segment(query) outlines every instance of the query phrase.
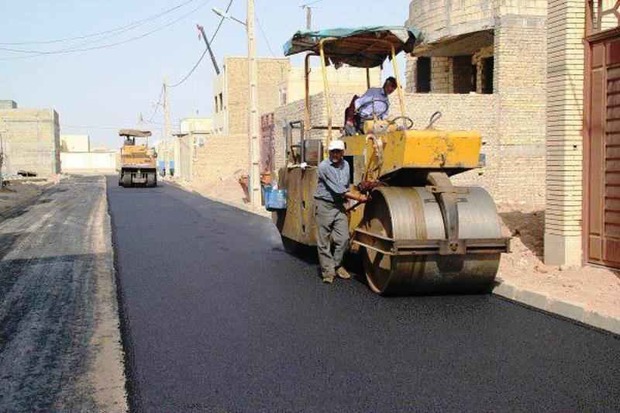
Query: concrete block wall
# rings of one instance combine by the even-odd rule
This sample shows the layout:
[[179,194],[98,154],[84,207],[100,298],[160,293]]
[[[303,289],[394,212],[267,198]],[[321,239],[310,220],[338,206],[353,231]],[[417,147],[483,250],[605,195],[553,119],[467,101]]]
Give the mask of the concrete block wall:
[[[494,56],[493,88],[496,106],[489,109],[489,115],[497,118],[494,142],[497,146],[497,200],[502,201],[519,201],[543,207],[545,198],[546,76],[547,39],[546,34],[547,4],[546,0],[465,0],[457,2],[446,0],[415,0],[410,3],[410,23],[424,32],[423,43],[445,42],[458,36],[492,28],[494,32],[493,46],[480,49],[474,56],[478,72],[477,92],[481,92],[483,74],[481,57]],[[432,56],[431,65],[431,95],[437,93],[454,93],[454,70],[452,57]],[[408,72],[409,91],[415,90],[415,60],[410,58]],[[466,100],[460,108],[464,114],[475,110]],[[517,192],[520,199],[514,199]]]
[[585,3],[578,0],[549,0],[548,48],[555,52],[548,54],[547,117],[547,178],[545,228],[545,263],[557,265],[580,265],[582,261],[582,199],[583,195],[582,178],[583,140],[582,135],[584,72],[584,48],[582,40],[585,28]]
[[213,183],[243,174],[247,174],[249,159],[249,153],[248,138],[247,134],[236,134],[232,135],[209,135],[204,138],[204,145],[194,149],[192,171],[192,180],[196,180],[202,183]]
[[[443,38],[485,29],[492,28],[494,23],[493,5],[497,0],[462,0],[458,1],[450,0],[414,0],[410,2],[408,23],[422,31],[424,42],[434,42]],[[518,1],[512,0],[513,4]]]
[[39,177],[47,177],[60,173],[60,135],[58,114],[52,109],[9,109],[0,111],[0,132],[3,138],[4,156],[3,174],[14,175],[20,170],[35,171]]
[[[227,123],[228,134],[248,133],[249,86],[247,58],[226,58],[225,69],[226,78],[225,83],[223,112],[216,120],[224,119]],[[269,113],[279,106],[279,92],[278,85],[287,79],[290,63],[288,59],[258,59],[258,104],[260,113]]]
[[15,101],[11,100],[0,100],[0,110],[11,109],[17,109],[17,104]]
[[452,63],[452,59],[448,57],[433,57],[431,60],[431,93],[453,93],[453,84],[452,80],[453,76]]
[[499,19],[495,31],[494,54],[495,61],[494,80],[494,93],[498,98],[498,124],[499,146],[501,163],[498,178],[499,187],[511,188],[517,193],[522,201],[538,206],[544,207],[545,179],[546,98],[546,16],[503,15]]
[[405,85],[403,90],[407,93],[415,93],[417,84],[416,79],[417,73],[416,69],[417,65],[417,57],[407,54],[406,57],[406,61],[404,71]]

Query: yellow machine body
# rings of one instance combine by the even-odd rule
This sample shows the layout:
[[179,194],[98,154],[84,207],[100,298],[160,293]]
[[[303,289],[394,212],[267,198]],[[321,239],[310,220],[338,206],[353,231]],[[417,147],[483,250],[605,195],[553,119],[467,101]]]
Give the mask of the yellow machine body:
[[[137,185],[151,187],[157,186],[156,155],[155,151],[148,146],[148,138],[152,132],[129,129],[123,129],[118,133],[125,138],[123,146],[121,148],[121,167],[119,177],[119,186],[127,187]],[[136,141],[138,137],[142,142]]]
[[151,149],[144,145],[124,145],[121,149],[121,168],[149,168],[154,169],[156,166],[156,159]]
[[[383,149],[383,167],[376,178],[383,179],[397,173],[406,178],[428,173],[433,170],[446,172],[452,174],[479,167],[480,163],[481,135],[474,131],[407,130],[401,131],[396,130],[374,138],[381,140]],[[316,245],[316,225],[314,221],[314,194],[318,182],[316,166],[303,167],[295,166],[282,168],[279,172],[279,187],[287,189],[287,211],[286,218],[282,223],[282,235],[297,242],[307,245]],[[353,182],[360,182],[364,180],[365,168],[376,160],[376,147],[369,135],[355,135],[341,138],[345,143],[345,158],[349,161],[353,174]],[[352,235],[363,219],[364,209],[363,204],[348,212],[350,232]],[[348,206],[352,207],[353,203],[349,202]]]

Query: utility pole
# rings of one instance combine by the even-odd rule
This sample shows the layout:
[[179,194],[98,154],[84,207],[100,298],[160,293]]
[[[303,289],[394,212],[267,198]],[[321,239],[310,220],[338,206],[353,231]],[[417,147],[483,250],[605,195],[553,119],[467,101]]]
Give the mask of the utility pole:
[[220,74],[220,70],[213,52],[208,39],[205,33],[204,28],[204,27],[198,24],[196,25],[201,34],[211,58],[216,74],[218,75]]
[[170,173],[170,167],[169,142],[171,130],[170,127],[170,121],[169,100],[168,91],[167,78],[164,78],[163,89],[163,95],[164,99],[163,103],[164,115],[164,135],[163,139],[164,147],[164,160],[165,164],[164,168]]
[[247,9],[246,24],[248,45],[249,93],[250,102],[249,115],[249,152],[250,168],[248,172],[249,178],[248,186],[249,192],[249,198],[251,206],[259,206],[260,200],[260,182],[259,151],[260,151],[258,134],[259,130],[258,103],[257,85],[258,79],[258,69],[256,57],[256,51],[254,27],[254,0],[247,0]]
[[312,14],[311,9],[312,8],[307,5],[303,7],[307,8],[306,9],[306,28],[307,30],[311,30]]

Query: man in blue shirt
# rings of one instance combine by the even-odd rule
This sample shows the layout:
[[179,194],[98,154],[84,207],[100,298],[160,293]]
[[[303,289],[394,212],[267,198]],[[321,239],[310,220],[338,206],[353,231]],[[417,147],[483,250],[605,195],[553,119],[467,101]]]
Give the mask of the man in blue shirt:
[[[329,159],[323,160],[318,166],[318,182],[316,191],[314,195],[315,207],[315,217],[317,225],[317,247],[323,282],[332,283],[336,275],[344,279],[352,278],[342,265],[342,261],[348,246],[349,236],[348,221],[345,209],[345,203],[348,198],[361,202],[367,202],[367,197],[363,194],[350,192],[350,166],[344,158],[344,142],[340,140],[332,140],[328,146],[329,154]],[[333,255],[331,250],[332,242],[334,247]]]
[[351,104],[352,107],[348,108],[345,117],[345,130],[348,135],[353,135],[356,131],[361,131],[362,121],[372,119],[376,116],[380,120],[387,119],[389,111],[389,95],[395,91],[397,87],[397,83],[395,77],[387,77],[382,88],[370,88],[360,97],[355,99]]

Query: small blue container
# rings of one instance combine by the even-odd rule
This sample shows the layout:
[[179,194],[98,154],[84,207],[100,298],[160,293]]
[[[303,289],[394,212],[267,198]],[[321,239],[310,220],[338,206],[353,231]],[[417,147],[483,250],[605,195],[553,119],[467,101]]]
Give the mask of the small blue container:
[[287,194],[286,190],[282,189],[272,189],[266,193],[265,205],[267,210],[270,211],[285,210],[287,207]]
[[262,186],[262,205],[266,205],[267,201],[272,190],[273,189],[271,185],[266,185]]

